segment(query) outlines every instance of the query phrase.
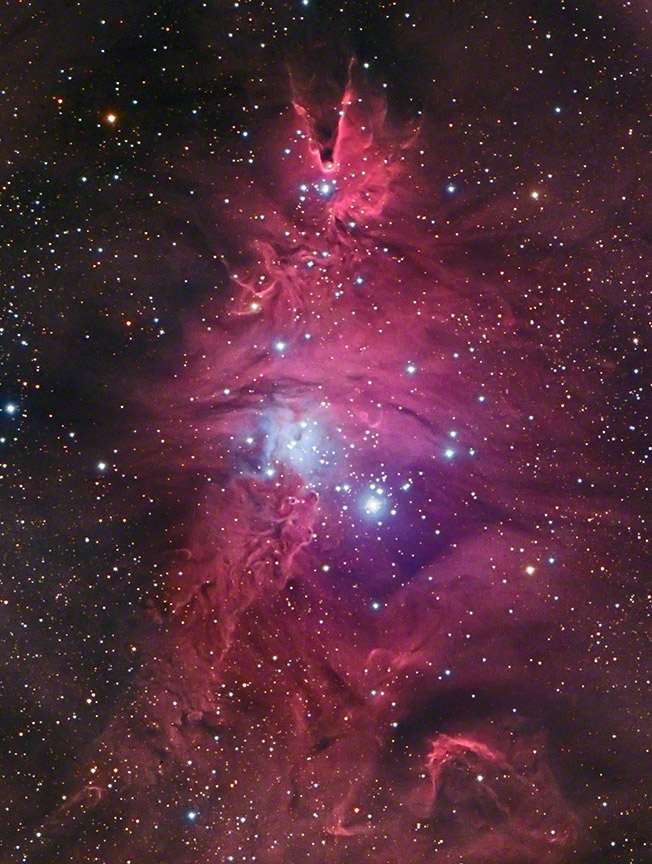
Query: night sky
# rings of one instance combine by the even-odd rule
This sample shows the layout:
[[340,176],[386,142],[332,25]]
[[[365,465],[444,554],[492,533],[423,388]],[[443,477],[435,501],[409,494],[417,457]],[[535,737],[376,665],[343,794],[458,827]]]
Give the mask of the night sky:
[[645,864],[652,861],[652,735],[649,516],[652,16],[644,0],[343,0],[11,1],[0,12],[1,315],[0,326],[0,862],[35,864]]

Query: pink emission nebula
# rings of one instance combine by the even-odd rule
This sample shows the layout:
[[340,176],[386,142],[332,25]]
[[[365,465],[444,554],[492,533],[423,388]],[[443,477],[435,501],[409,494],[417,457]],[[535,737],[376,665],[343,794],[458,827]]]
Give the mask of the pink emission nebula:
[[[202,96],[171,97],[151,128],[152,164],[106,170],[132,178],[125,197],[88,217],[93,270],[69,290],[84,298],[67,315],[40,395],[14,397],[2,423],[65,412],[60,438],[81,449],[68,504],[59,485],[48,507],[62,537],[79,534],[80,575],[33,613],[60,621],[58,643],[32,642],[50,708],[28,708],[51,727],[54,745],[43,750],[27,741],[27,768],[12,769],[4,795],[10,842],[2,859],[30,864],[643,864],[650,859],[649,623],[644,620],[649,448],[644,448],[649,178],[636,97],[616,99],[617,52],[588,69],[576,32],[597,44],[615,9],[596,3],[219,4],[187,11],[196,51],[184,47],[176,11],[162,11],[155,62],[198,88],[224,93],[201,112]],[[128,161],[129,143],[148,136],[141,103],[162,98],[135,84],[147,72],[134,65],[133,80],[97,101],[97,151]],[[133,61],[118,42],[106,49],[122,65],[107,80],[128,81]],[[21,629],[11,605],[3,613],[12,639]],[[8,717],[33,734],[8,694]],[[77,151],[74,170],[99,186]],[[19,803],[25,777],[42,777]],[[76,83],[60,87],[65,112]],[[142,27],[124,6],[124,26]]]

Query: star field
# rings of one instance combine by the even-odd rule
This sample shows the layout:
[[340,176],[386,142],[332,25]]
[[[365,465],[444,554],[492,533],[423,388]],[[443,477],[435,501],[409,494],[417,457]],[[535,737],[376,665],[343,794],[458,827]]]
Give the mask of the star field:
[[0,496],[3,746],[0,756],[1,860],[29,864],[220,864],[224,862],[368,864],[643,864],[650,860],[650,549],[649,139],[650,17],[644,2],[415,0],[394,2],[80,2],[7,7],[0,98],[3,108],[0,364]]

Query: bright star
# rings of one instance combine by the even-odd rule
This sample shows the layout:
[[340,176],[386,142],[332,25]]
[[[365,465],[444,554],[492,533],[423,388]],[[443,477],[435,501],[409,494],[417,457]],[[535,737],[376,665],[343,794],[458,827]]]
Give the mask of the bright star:
[[374,515],[379,513],[383,507],[383,501],[376,495],[370,495],[365,501],[363,506],[366,513],[370,515]]

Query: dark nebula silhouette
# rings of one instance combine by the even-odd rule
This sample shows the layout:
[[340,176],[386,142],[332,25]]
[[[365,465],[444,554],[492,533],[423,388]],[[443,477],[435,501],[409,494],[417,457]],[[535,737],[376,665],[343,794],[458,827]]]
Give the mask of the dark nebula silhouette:
[[3,757],[3,860],[76,864],[214,864],[226,862],[350,864],[567,864],[650,861],[650,717],[645,518],[649,489],[646,400],[649,233],[649,25],[642,4],[476,3],[323,4],[79,4],[17,12],[6,53],[29,70],[10,89],[18,109],[2,147],[5,163],[16,162],[6,267],[11,305],[3,336],[12,347],[21,326],[38,357],[7,351],[3,429],[17,480],[2,510],[6,556]]

